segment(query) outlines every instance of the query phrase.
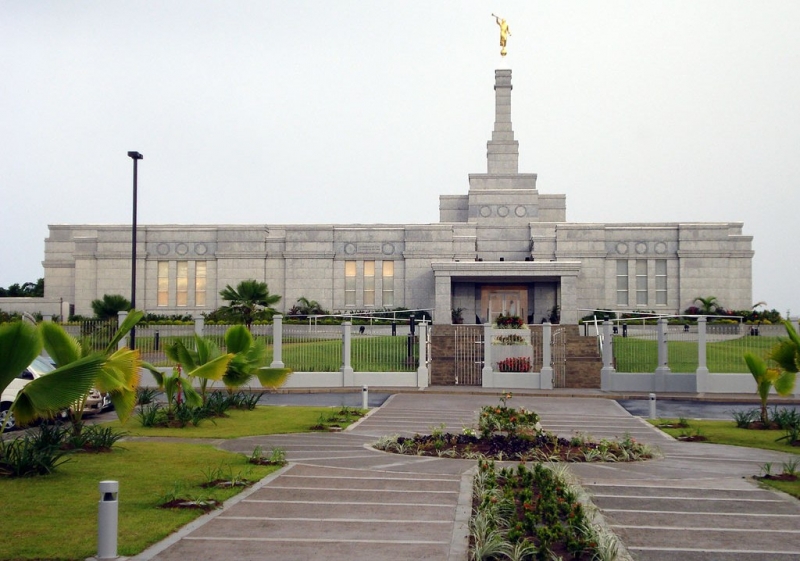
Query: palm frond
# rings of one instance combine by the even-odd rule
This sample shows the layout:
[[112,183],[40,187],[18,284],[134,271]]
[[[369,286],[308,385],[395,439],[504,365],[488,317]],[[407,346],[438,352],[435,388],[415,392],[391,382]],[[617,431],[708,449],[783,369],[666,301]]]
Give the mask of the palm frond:
[[271,387],[275,388],[281,386],[286,383],[286,382],[293,371],[289,368],[261,368],[256,371],[256,375],[263,387]]
[[0,391],[6,388],[14,378],[20,374],[41,352],[42,343],[40,334],[35,327],[24,322],[12,322],[0,326],[0,368]]
[[77,339],[70,335],[59,325],[49,322],[44,322],[39,325],[39,329],[42,335],[43,343],[45,349],[54,362],[57,367],[64,366],[78,360],[81,356],[86,356],[90,353],[85,353]]
[[109,354],[115,350],[118,344],[144,316],[144,312],[140,310],[132,309],[128,313],[122,324],[112,338],[106,349],[106,354]]
[[253,342],[253,337],[249,330],[244,325],[236,325],[229,328],[226,332],[224,337],[226,346],[228,352],[236,354],[245,351],[250,348]]

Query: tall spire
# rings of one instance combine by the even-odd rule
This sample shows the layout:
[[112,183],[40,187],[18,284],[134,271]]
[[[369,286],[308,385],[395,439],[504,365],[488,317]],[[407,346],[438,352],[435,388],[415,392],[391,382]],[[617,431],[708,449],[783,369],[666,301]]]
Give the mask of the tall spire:
[[511,120],[511,92],[512,88],[511,79],[512,69],[496,69],[495,74],[495,121],[491,139],[487,144],[488,174],[518,174],[519,147],[514,137]]

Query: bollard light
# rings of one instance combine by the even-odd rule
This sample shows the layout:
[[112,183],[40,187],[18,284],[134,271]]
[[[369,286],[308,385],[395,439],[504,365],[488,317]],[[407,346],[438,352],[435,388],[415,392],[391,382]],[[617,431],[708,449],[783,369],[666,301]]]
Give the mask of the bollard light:
[[368,409],[368,386],[363,384],[362,389],[362,409]]
[[649,419],[657,419],[656,410],[656,393],[649,393]]
[[118,519],[118,499],[119,485],[118,481],[101,481],[99,484],[100,498],[98,513],[98,550],[97,559],[114,559],[118,558],[117,551]]

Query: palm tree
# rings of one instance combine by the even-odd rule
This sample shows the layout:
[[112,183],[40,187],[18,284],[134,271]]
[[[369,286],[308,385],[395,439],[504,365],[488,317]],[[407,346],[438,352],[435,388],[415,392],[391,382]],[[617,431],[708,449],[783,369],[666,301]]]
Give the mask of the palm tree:
[[128,311],[131,307],[131,303],[124,297],[116,294],[112,295],[105,294],[102,299],[96,299],[91,302],[91,306],[96,318],[102,320],[118,318],[118,313],[122,311]]
[[260,282],[253,279],[249,279],[240,282],[235,289],[228,285],[219,293],[223,300],[230,302],[229,306],[224,306],[222,310],[237,317],[250,329],[252,322],[260,317],[267,319],[276,311],[272,306],[280,301],[280,295],[270,295],[267,283]]
[[[187,347],[179,340],[165,348],[165,353],[169,359],[180,366],[190,378],[198,378],[200,382],[200,389],[201,403],[206,403],[207,390],[209,382],[222,379],[234,354],[223,354],[216,345],[210,339],[195,335],[194,343],[194,350]],[[168,379],[162,378],[160,373],[157,374],[152,370],[160,387],[165,387]]]
[[705,298],[701,297],[695,298],[694,302],[700,302],[701,304],[700,312],[704,315],[713,315],[720,307],[715,296],[709,296]]
[[745,353],[744,358],[748,367],[757,382],[757,389],[761,402],[761,420],[763,424],[768,424],[767,402],[770,390],[774,387],[776,392],[783,397],[793,393],[797,373],[800,368],[800,338],[789,321],[784,321],[784,325],[787,331],[789,338],[780,341],[768,354],[767,358],[778,364],[778,368],[769,368],[765,360],[751,353]]
[[260,339],[254,339],[251,333],[241,326],[233,326],[225,333],[225,341],[228,352],[234,354],[222,379],[229,392],[250,382],[253,376],[257,377],[262,386],[275,388],[284,384],[292,372],[290,368],[266,368],[267,350],[264,341]]

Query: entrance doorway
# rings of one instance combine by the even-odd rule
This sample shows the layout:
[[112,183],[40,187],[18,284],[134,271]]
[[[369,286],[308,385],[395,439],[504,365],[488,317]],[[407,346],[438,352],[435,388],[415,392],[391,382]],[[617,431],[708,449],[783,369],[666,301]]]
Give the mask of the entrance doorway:
[[484,316],[487,323],[493,323],[500,314],[506,315],[519,316],[525,321],[528,314],[528,291],[526,286],[489,285],[481,287],[481,307],[479,315]]

